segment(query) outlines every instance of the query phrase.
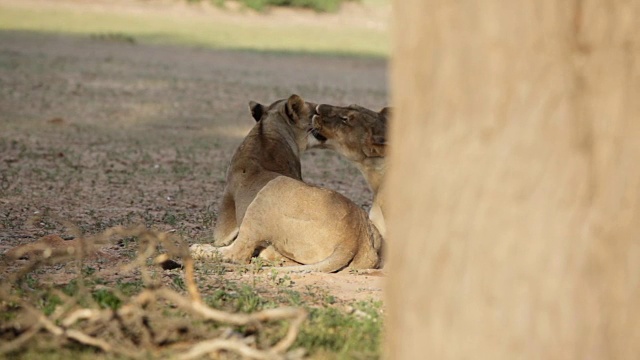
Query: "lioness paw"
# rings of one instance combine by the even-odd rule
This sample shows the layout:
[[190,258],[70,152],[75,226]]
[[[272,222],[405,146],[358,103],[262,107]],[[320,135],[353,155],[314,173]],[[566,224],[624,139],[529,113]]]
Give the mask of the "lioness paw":
[[208,259],[219,258],[220,254],[217,247],[213,246],[209,244],[194,244],[190,246],[190,253],[192,258],[196,260],[203,259]]

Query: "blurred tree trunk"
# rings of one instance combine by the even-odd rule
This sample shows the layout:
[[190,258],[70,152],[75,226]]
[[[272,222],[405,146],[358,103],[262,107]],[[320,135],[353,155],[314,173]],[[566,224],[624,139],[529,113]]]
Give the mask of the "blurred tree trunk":
[[396,108],[392,125],[389,188],[390,256],[386,298],[389,311],[386,354],[388,359],[639,359],[640,348],[640,4],[635,0],[513,1],[394,0],[395,46],[392,62],[393,103]]

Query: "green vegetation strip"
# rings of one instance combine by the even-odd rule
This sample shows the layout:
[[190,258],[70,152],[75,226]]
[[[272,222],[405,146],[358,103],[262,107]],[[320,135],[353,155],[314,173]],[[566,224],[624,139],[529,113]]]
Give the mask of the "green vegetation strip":
[[[290,288],[292,283],[288,275],[280,275],[274,268],[270,274],[262,272],[257,283],[269,283],[270,289],[260,288],[255,285],[226,280],[221,277],[217,279],[215,288],[205,285],[204,302],[213,308],[233,312],[250,313],[282,306],[306,307],[309,314],[292,348],[303,348],[310,359],[378,359],[381,355],[383,313],[381,301],[357,301],[349,304],[337,303],[333,296],[318,288],[308,287],[306,291],[299,292]],[[111,282],[94,276],[95,269],[88,267],[83,270],[84,283],[92,299],[80,297],[75,300],[87,308],[91,301],[102,309],[110,308],[116,310],[122,306],[124,298],[138,295],[145,287],[141,280]],[[59,344],[43,334],[39,341],[34,341],[28,346],[9,354],[9,358],[22,359],[81,359],[106,360],[120,357],[115,355],[102,353],[91,347],[76,343]],[[54,291],[60,291],[71,298],[81,293],[77,278],[65,284],[51,287],[36,278],[43,274],[26,276],[23,288],[18,287],[14,288],[14,295],[39,299],[34,305],[48,317],[64,306],[64,302]],[[284,335],[285,327],[276,327],[272,329],[264,328],[257,332],[257,343],[270,344]],[[0,303],[0,324],[16,321],[21,310],[18,304]],[[185,313],[161,303],[168,318],[175,317],[176,321],[184,317]],[[180,279],[179,270],[164,273],[174,279],[174,291],[180,291],[184,284],[176,283],[175,279]],[[256,330],[246,326],[236,326],[232,329],[239,334],[252,333]],[[182,341],[195,342],[198,331],[185,335]],[[193,328],[201,324],[202,320],[194,320]],[[212,331],[219,326],[212,324],[208,326]],[[216,277],[216,273],[209,273],[208,277]],[[0,332],[0,338],[9,336]],[[219,276],[226,271],[221,269]]]
[[[246,6],[259,11],[263,11],[270,6],[286,6],[304,8],[308,8],[323,12],[335,11],[339,9],[340,4],[349,0],[238,0]],[[225,2],[225,0],[209,0],[213,5],[222,6]],[[187,2],[196,3],[208,0],[187,0]]]
[[244,22],[210,19],[203,15],[195,16],[184,16],[153,13],[127,14],[104,10],[85,9],[81,11],[69,8],[45,6],[38,8],[32,8],[0,4],[0,30],[14,30],[81,35],[100,38],[157,44],[175,44],[216,48],[288,52],[300,52],[376,56],[387,56],[389,38],[385,31],[365,28],[340,26],[327,27],[323,26],[285,23],[272,24],[268,26],[257,24],[248,19]]

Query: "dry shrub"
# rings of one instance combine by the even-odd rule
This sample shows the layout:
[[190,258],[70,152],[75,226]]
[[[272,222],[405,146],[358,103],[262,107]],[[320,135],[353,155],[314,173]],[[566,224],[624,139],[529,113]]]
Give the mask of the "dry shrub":
[[[0,320],[0,356],[44,343],[58,347],[72,342],[99,349],[106,353],[130,357],[152,357],[191,359],[214,353],[233,353],[244,358],[263,359],[291,358],[301,356],[300,352],[289,351],[307,315],[305,309],[286,307],[269,309],[249,314],[230,313],[212,308],[203,303],[194,276],[194,264],[186,244],[180,237],[139,226],[130,228],[114,227],[94,236],[77,238],[79,251],[54,251],[44,248],[32,255],[26,265],[10,273],[9,278],[0,285],[0,312],[17,316],[3,316]],[[137,238],[138,247],[136,256],[118,269],[118,273],[124,275],[139,274],[143,287],[139,293],[128,296],[115,289],[102,286],[97,290],[114,294],[117,304],[113,306],[101,306],[92,295],[92,289],[85,284],[81,266],[90,249],[96,249],[120,239],[130,237]],[[28,275],[45,265],[78,265],[77,290],[71,295],[53,287],[47,291],[59,299],[60,304],[49,314],[36,304],[42,303],[42,291],[24,290]],[[171,259],[179,260],[182,264],[187,294],[182,294],[161,284],[148,269]],[[273,344],[260,346],[250,334],[282,326],[283,320],[289,324],[283,336]],[[3,261],[1,271],[6,274],[9,261]],[[249,331],[241,332],[234,330],[240,327]]]

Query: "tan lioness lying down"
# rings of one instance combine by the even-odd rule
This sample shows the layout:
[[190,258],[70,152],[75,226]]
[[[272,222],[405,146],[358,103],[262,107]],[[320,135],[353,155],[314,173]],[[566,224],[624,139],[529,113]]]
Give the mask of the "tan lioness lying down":
[[227,175],[227,181],[216,232],[216,244],[234,242],[229,246],[217,248],[210,245],[196,244],[191,246],[193,258],[211,258],[219,255],[226,260],[242,263],[248,262],[257,249],[267,248],[301,265],[281,268],[285,270],[334,272],[348,266],[355,269],[377,268],[380,262],[379,253],[382,247],[382,237],[361,208],[337,192],[308,185],[301,181],[299,155],[309,144],[313,107],[293,94],[287,101],[277,102],[268,107],[257,109],[252,104],[252,113],[258,122],[233,156]]
[[316,107],[316,114],[312,119],[314,136],[322,143],[322,147],[333,149],[351,161],[362,172],[374,194],[374,198],[369,216],[382,235],[386,236],[386,226],[384,216],[384,185],[387,123],[391,113],[391,109],[387,107],[378,112],[373,111],[357,105],[343,107],[321,104]]

